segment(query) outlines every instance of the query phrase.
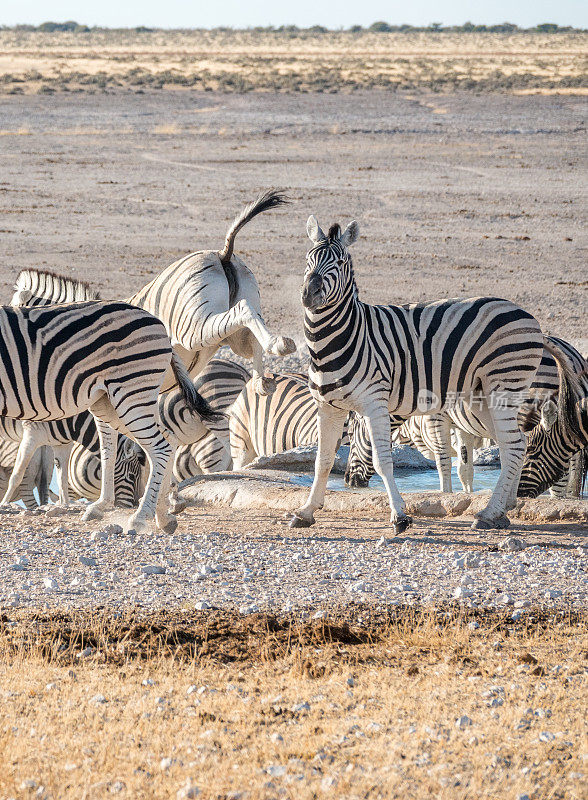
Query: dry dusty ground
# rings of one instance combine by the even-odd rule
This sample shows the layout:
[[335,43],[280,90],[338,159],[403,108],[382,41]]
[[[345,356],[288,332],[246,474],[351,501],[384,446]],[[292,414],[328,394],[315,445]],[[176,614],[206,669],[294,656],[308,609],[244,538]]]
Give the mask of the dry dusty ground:
[[[261,189],[284,186],[294,201],[291,208],[264,216],[239,235],[238,249],[258,275],[265,314],[271,326],[302,341],[299,296],[306,246],[304,225],[311,211],[323,221],[359,219],[364,236],[355,248],[356,273],[363,296],[370,301],[404,302],[445,296],[495,294],[516,300],[535,313],[545,329],[586,345],[585,186],[585,106],[580,97],[487,96],[360,92],[345,96],[167,92],[158,94],[4,96],[0,102],[0,292],[7,302],[15,275],[23,267],[51,268],[95,282],[106,298],[128,296],[178,256],[195,249],[220,246],[231,216]],[[254,797],[483,797],[580,798],[586,777],[585,703],[585,626],[577,620],[566,630],[551,617],[546,632],[528,631],[532,609],[514,634],[512,617],[503,632],[491,621],[476,630],[457,624],[446,635],[429,626],[416,636],[403,626],[375,645],[308,642],[299,650],[282,644],[277,656],[255,644],[255,656],[235,664],[203,661],[192,652],[182,664],[156,652],[142,661],[120,649],[125,667],[106,655],[83,660],[72,654],[47,661],[48,651],[3,648],[0,715],[0,797],[43,797],[173,797],[190,777],[206,797],[228,797],[233,790]],[[558,524],[522,527],[531,542],[571,549],[585,541],[585,531]],[[486,547],[459,521],[427,523],[447,549]],[[350,526],[349,535],[385,536],[386,521],[340,519],[322,517],[323,534]],[[202,524],[192,512],[181,520],[180,530],[197,538],[227,513],[212,511]],[[274,525],[238,512],[230,521],[245,532]],[[248,643],[247,618],[225,617],[229,633],[242,631]],[[2,632],[21,630],[12,625],[24,611],[9,609]],[[90,624],[80,618],[58,623],[80,633]],[[190,684],[219,690],[185,694]],[[529,649],[540,664],[518,663]],[[473,725],[457,729],[455,719],[470,716]],[[158,629],[166,634],[174,620],[162,617]]]
[[536,618],[518,626],[496,615],[463,616],[441,611],[422,615],[407,608],[358,626],[351,608],[327,623],[258,615],[246,618],[228,614],[84,615],[28,615],[0,622],[0,760],[0,792],[2,797],[103,798],[113,795],[131,798],[320,798],[519,798],[575,800],[585,797],[587,745],[585,719],[587,637],[585,623],[575,617]]
[[479,91],[559,92],[587,92],[586,55],[588,48],[588,34],[580,32],[553,35],[534,33],[497,34],[493,33],[366,33],[332,32],[319,35],[306,30],[295,33],[248,31],[162,31],[138,34],[132,31],[95,31],[81,34],[2,31],[0,35],[0,93],[98,92],[122,89],[141,92],[146,88],[185,87],[208,91],[237,91],[337,92],[376,87],[389,90],[426,88],[444,92],[458,88]]
[[0,200],[0,293],[8,300],[15,274],[23,267],[51,268],[93,281],[107,298],[128,296],[179,256],[194,249],[220,248],[229,220],[246,202],[268,187],[284,187],[293,200],[291,208],[263,216],[240,234],[236,246],[258,276],[267,321],[301,341],[300,289],[307,243],[304,222],[314,212],[324,224],[357,218],[363,235],[354,249],[356,274],[363,297],[372,302],[404,302],[441,297],[492,294],[515,300],[536,315],[546,330],[573,340],[586,339],[585,138],[585,102],[582,98],[455,94],[444,96],[363,92],[350,95],[207,94],[169,91],[142,95],[12,96],[0,99]]

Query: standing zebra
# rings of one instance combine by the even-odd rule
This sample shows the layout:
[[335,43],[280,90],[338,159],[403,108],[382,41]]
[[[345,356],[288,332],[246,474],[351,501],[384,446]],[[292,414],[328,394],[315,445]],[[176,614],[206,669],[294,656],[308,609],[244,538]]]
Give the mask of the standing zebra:
[[170,457],[174,449],[161,431],[157,401],[162,382],[170,366],[190,408],[204,417],[213,418],[212,411],[195,390],[184,366],[174,353],[163,323],[147,312],[125,303],[92,301],[57,306],[0,308],[0,415],[23,420],[24,434],[4,501],[11,498],[36,447],[27,433],[31,421],[41,422],[62,419],[89,409],[94,417],[99,434],[102,463],[102,489],[100,498],[86,510],[85,519],[94,518],[114,500],[114,462],[116,455],[116,430],[129,436],[146,452],[151,467],[148,484],[138,509],[131,519],[132,527],[143,530],[156,513],[159,527],[172,531],[178,523],[167,514],[166,503],[171,471]]
[[[191,376],[195,377],[204,367],[220,346],[226,344],[238,355],[253,360],[253,373],[259,393],[271,393],[272,383],[263,378],[263,352],[283,356],[295,351],[296,346],[292,339],[270,334],[261,314],[259,287],[254,275],[241,258],[234,253],[235,238],[241,229],[259,214],[287,203],[286,197],[279,191],[268,191],[243,209],[230,226],[221,251],[207,250],[190,253],[169,266],[157,277],[126,301],[150,312],[164,322],[175,351],[188,367]],[[11,305],[21,305],[23,301],[30,305],[49,297],[55,302],[55,278],[58,282],[63,278],[52,273],[24,270],[18,277]],[[173,376],[168,372],[163,387],[163,392],[175,384]]]
[[[457,471],[464,491],[473,492],[473,448],[480,446],[481,439],[490,437],[490,433],[474,409],[462,401],[438,414],[412,417],[407,420],[391,419],[392,441],[412,444],[426,456],[435,460],[439,475],[442,492],[452,492],[451,467],[452,448],[451,433],[456,435]],[[546,395],[557,392],[559,388],[557,364],[548,350],[544,349],[538,371],[518,414],[519,427],[524,431],[532,429],[539,422],[541,405],[546,399]],[[346,475],[346,484],[356,486],[366,485],[370,478],[374,474],[371,443],[365,420],[360,417],[353,419],[350,451]],[[569,343],[559,338],[551,336],[547,339],[565,354],[575,375],[583,382],[585,393],[588,397],[588,380],[580,377],[586,373],[588,364],[579,352]],[[569,468],[574,472],[577,464],[573,458]]]
[[303,445],[316,444],[318,440],[317,419],[317,407],[306,381],[294,376],[273,374],[273,378],[276,388],[270,396],[259,396],[252,381],[246,385],[230,410],[229,415],[230,447],[234,470],[239,470],[259,456],[268,456]]
[[[306,504],[295,511],[290,524],[294,527],[312,525],[315,511],[323,506],[327,478],[333,464],[336,445],[349,410],[366,417],[373,447],[375,468],[382,478],[388,494],[395,534],[403,532],[412,522],[394,481],[390,444],[390,413],[402,417],[442,411],[458,397],[465,397],[476,409],[500,447],[501,473],[488,505],[477,516],[473,528],[505,528],[510,524],[505,511],[513,507],[525,450],[524,438],[517,424],[518,398],[526,396],[540,362],[544,339],[538,323],[532,316],[509,301],[493,298],[456,299],[401,306],[373,306],[360,302],[348,248],[359,236],[359,226],[353,221],[343,233],[337,224],[325,235],[312,215],[306,227],[312,246],[308,253],[302,295],[306,341],[310,352],[309,385],[318,404],[319,442],[313,486]],[[558,349],[548,345],[562,370],[565,360]]]

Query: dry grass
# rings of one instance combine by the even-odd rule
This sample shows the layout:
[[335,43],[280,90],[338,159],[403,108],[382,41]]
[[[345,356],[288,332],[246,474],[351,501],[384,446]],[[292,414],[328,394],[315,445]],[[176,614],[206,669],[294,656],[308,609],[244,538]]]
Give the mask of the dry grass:
[[580,91],[586,87],[586,58],[588,35],[581,33],[558,34],[418,33],[341,33],[315,34],[303,31],[296,34],[246,31],[225,32],[209,31],[137,33],[116,31],[79,34],[0,31],[0,92],[106,91],[111,89],[180,88],[232,91],[337,91],[363,88],[451,90],[455,88],[475,90]]
[[[465,618],[413,611],[359,625],[357,618],[328,624],[216,613],[109,617],[30,616],[4,622],[0,628],[0,683],[3,695],[0,710],[0,796],[71,798],[131,797],[136,798],[171,798],[190,778],[206,798],[251,797],[360,797],[515,798],[522,792],[533,798],[581,798],[586,777],[585,670],[588,641],[585,623],[578,619],[540,619],[537,624],[517,627],[503,619],[479,617],[480,627],[471,631]],[[75,656],[89,641],[97,647],[95,655],[83,660]],[[461,714],[471,717],[472,725],[460,730],[454,723]],[[18,789],[27,779],[36,783],[32,790]],[[295,708],[306,700],[311,708]],[[91,699],[100,693],[106,702]]]

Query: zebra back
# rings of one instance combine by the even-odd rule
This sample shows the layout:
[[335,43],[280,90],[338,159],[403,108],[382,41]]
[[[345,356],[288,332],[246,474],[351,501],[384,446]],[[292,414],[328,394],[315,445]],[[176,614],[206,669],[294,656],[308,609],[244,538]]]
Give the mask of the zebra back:
[[14,287],[15,291],[10,303],[12,307],[23,306],[37,306],[96,300],[100,300],[100,294],[88,283],[46,270],[25,269],[21,271],[18,276]]
[[314,444],[318,441],[316,404],[307,385],[295,377],[272,374],[276,384],[275,390],[271,395],[261,396],[257,393],[253,381],[249,381],[230,410],[229,422],[231,451],[234,460],[238,453],[244,450],[251,452],[252,448],[256,456],[266,456],[285,451],[301,445]]

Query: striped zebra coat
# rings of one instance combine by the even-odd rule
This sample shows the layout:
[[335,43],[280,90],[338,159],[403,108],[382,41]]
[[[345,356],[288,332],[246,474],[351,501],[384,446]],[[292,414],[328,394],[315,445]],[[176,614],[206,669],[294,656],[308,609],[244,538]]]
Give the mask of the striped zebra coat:
[[317,408],[306,381],[295,376],[274,374],[275,389],[270,396],[260,396],[256,391],[253,381],[248,382],[229,411],[230,450],[234,470],[242,469],[257,457],[273,455],[299,446],[316,444],[318,440],[317,419]]
[[[59,504],[69,505],[69,486],[85,486],[86,492],[75,491],[76,496],[94,500],[99,497],[101,488],[100,443],[95,421],[91,413],[87,411],[61,420],[23,424],[22,420],[0,417],[0,437],[17,445],[23,441],[26,425],[29,452],[47,446],[52,448],[56,465],[59,491]],[[114,474],[114,502],[117,506],[129,508],[137,505],[139,498],[139,489],[145,458],[143,452],[127,437],[118,435]],[[80,453],[87,453],[87,457],[79,456],[74,459],[75,468],[71,461],[71,456],[75,443],[79,443]]]
[[[481,445],[481,440],[491,436],[477,415],[476,411],[460,401],[453,407],[439,414],[411,418],[403,422],[391,417],[391,437],[393,442],[413,445],[426,456],[435,460],[440,479],[441,492],[452,492],[451,469],[451,458],[453,454],[451,439],[452,431],[456,437],[457,472],[464,491],[473,492],[473,449]],[[548,396],[559,391],[559,381],[557,364],[549,352],[544,350],[539,368],[528,395],[522,404],[518,414],[519,427],[524,431],[532,429],[539,422],[541,406]],[[345,481],[352,486],[365,486],[374,473],[371,444],[365,420],[356,417],[352,424],[351,446]],[[547,338],[564,353],[574,374],[579,377],[586,373],[588,364],[581,354],[569,343],[556,337]],[[577,471],[576,461],[583,461],[580,457],[569,464],[574,476]],[[565,490],[556,492],[561,497],[568,492],[567,479]],[[588,397],[588,385],[584,392]],[[570,479],[570,485],[577,482]],[[578,490],[574,485],[576,496]]]
[[[239,356],[253,360],[253,374],[259,393],[271,392],[271,385],[263,376],[263,352],[283,356],[295,351],[296,346],[292,339],[270,334],[262,315],[259,289],[255,276],[240,257],[234,253],[235,239],[240,230],[258,215],[289,202],[279,191],[268,191],[243,209],[230,226],[221,251],[207,250],[190,253],[172,264],[153,280],[126,301],[131,304],[145,309],[164,322],[175,351],[187,366],[192,377],[197,376],[221,345],[228,345]],[[19,276],[12,305],[30,304],[43,297],[54,297],[50,274],[25,269]],[[167,374],[162,390],[166,391],[176,383],[171,371]]]
[[138,509],[131,519],[131,525],[143,530],[156,513],[159,526],[171,531],[178,523],[166,513],[166,496],[171,474],[170,457],[174,448],[161,432],[157,402],[161,384],[167,371],[171,368],[187,402],[194,411],[211,418],[212,411],[197,393],[185,369],[173,351],[164,325],[151,314],[125,303],[91,301],[37,308],[0,307],[0,415],[23,420],[23,437],[4,501],[9,502],[20,482],[31,456],[36,449],[32,423],[59,420],[89,410],[95,419],[100,439],[103,475],[101,496],[86,512],[86,519],[97,515],[114,501],[114,464],[116,453],[116,430],[132,438],[146,453],[151,465],[149,481]]
[[[196,475],[228,470],[232,466],[229,439],[229,416],[225,415],[215,430],[208,432],[189,446],[180,446],[177,451],[174,467],[174,477],[180,482]],[[215,411],[226,412],[233,404],[251,377],[249,371],[241,365],[227,359],[213,358],[196,379],[195,386],[199,393]]]
[[[374,466],[384,481],[391,507],[391,521],[397,534],[403,531],[412,523],[394,481],[390,444],[390,413],[401,418],[444,411],[456,398],[463,398],[478,411],[500,448],[502,471],[488,505],[477,516],[474,528],[504,528],[510,524],[505,511],[513,507],[525,450],[524,438],[517,425],[518,405],[528,392],[537,371],[545,341],[534,316],[508,301],[495,298],[448,300],[402,306],[372,306],[360,301],[348,248],[358,238],[358,223],[351,223],[344,232],[335,224],[325,236],[314,217],[310,217],[306,228],[313,245],[308,253],[302,293],[305,335],[310,354],[309,384],[319,407],[319,445],[313,486],[306,504],[295,511],[290,525],[303,527],[314,523],[314,512],[323,505],[327,478],[333,464],[336,444],[349,410],[366,417],[374,454]],[[561,352],[553,356],[561,361]]]
[[[557,403],[550,399],[543,404],[539,420],[529,432],[527,450],[518,489],[518,497],[535,497],[553,486],[556,497],[566,492],[571,484],[576,495],[581,496],[584,486],[588,469],[588,373],[584,372],[560,387]],[[571,460],[573,469],[567,471]]]

